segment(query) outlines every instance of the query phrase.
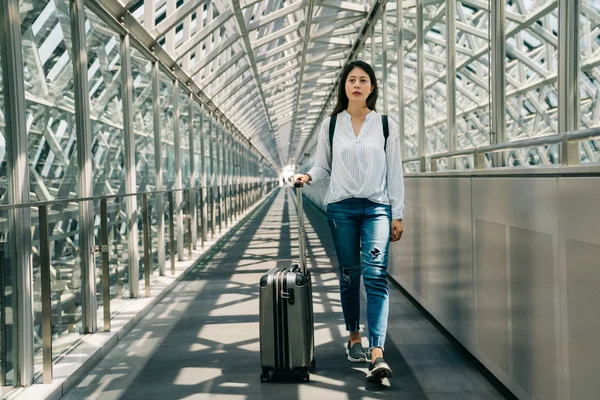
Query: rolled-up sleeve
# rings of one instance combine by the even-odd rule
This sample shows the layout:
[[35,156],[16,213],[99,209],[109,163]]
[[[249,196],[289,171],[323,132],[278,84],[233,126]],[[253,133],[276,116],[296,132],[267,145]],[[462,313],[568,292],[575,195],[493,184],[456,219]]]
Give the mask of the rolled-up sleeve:
[[317,143],[317,147],[314,164],[308,173],[311,177],[313,183],[330,176],[331,168],[331,149],[329,143],[329,138],[328,129],[330,118],[326,118],[322,123],[320,129]]
[[387,190],[392,212],[392,219],[403,219],[404,205],[404,183],[401,146],[398,127],[390,118],[389,122],[390,128],[390,133],[386,147],[387,169]]

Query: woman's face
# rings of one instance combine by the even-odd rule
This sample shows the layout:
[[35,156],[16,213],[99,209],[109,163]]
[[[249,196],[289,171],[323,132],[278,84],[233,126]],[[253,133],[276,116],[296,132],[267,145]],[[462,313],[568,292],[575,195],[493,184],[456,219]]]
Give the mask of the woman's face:
[[367,98],[373,90],[373,86],[367,73],[367,72],[360,68],[356,67],[347,75],[345,86],[346,94],[350,102],[359,102],[366,103]]

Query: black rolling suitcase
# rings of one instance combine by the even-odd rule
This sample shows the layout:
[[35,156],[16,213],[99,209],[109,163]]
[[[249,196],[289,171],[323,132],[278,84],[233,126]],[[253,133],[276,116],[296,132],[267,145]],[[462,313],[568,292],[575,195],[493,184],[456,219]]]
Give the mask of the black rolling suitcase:
[[259,291],[260,313],[260,332],[261,382],[269,381],[275,374],[297,372],[304,381],[309,381],[310,377],[309,370],[315,366],[314,357],[314,329],[311,274],[306,268],[304,223],[302,209],[302,185],[295,184],[297,197],[298,225],[300,256],[300,264],[274,268],[261,277]]

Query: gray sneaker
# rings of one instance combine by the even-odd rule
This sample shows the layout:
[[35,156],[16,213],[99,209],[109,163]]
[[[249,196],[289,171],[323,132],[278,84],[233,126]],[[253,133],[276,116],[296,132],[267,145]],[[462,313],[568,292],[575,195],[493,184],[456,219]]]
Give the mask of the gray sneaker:
[[384,378],[388,378],[392,377],[392,373],[391,369],[387,363],[386,363],[382,357],[378,357],[374,362],[370,363],[368,372],[367,373],[367,380],[373,382],[381,382]]
[[359,341],[350,347],[350,341],[348,341],[346,352],[348,361],[359,363],[359,362],[367,362],[367,357],[362,345]]

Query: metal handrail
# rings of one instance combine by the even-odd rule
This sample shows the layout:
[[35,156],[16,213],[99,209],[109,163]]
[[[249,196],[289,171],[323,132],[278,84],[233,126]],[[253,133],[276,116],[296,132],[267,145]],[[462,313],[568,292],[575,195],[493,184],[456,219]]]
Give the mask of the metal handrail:
[[[485,154],[509,150],[513,150],[530,147],[552,145],[559,144],[561,165],[572,166],[579,164],[579,150],[577,142],[598,137],[600,137],[600,127],[571,132],[525,139],[517,141],[501,143],[456,151],[435,154],[428,157],[415,157],[403,160],[403,164],[420,161],[429,158],[432,173],[437,171],[437,161],[441,159],[472,155],[474,158],[474,169],[480,170],[485,168]],[[425,168],[426,162],[421,162],[421,172],[425,172]]]
[[[4,204],[0,205],[0,212],[32,207],[51,206],[60,204],[77,203],[88,201],[100,201],[104,199],[110,200],[113,199],[121,199],[146,195],[168,194],[170,192],[185,192],[189,190],[198,191],[196,190],[215,188],[230,186],[240,186],[245,185],[242,183],[236,183],[238,184],[222,185],[210,185],[190,188],[192,187],[177,189],[167,189],[159,191],[141,192],[111,195],[105,195],[85,197],[67,198],[35,202],[12,204]],[[256,184],[260,182],[248,182],[246,184]],[[275,178],[273,182],[278,181]],[[266,184],[271,181],[265,181]]]
[[[51,239],[49,227],[48,208],[52,205],[96,200],[100,200],[100,245],[93,246],[92,251],[101,254],[102,271],[103,315],[103,326],[105,333],[111,330],[109,266],[110,261],[108,200],[142,195],[143,247],[145,296],[150,297],[150,281],[152,257],[150,251],[151,240],[150,233],[151,219],[149,213],[148,195],[167,193],[169,242],[170,252],[171,275],[175,275],[175,231],[174,222],[176,214],[183,210],[175,207],[174,192],[184,192],[188,195],[181,201],[186,203],[187,227],[188,253],[192,256],[192,207],[198,207],[197,203],[193,206],[192,192],[201,192],[202,223],[208,225],[204,215],[207,204],[203,200],[204,188],[211,197],[207,201],[211,208],[211,232],[214,236],[215,224],[215,199],[212,189],[227,188],[223,193],[218,192],[219,224],[224,220],[221,209],[223,200],[225,201],[225,223],[227,227],[227,207],[231,209],[231,220],[233,224],[233,214],[239,216],[241,212],[257,202],[260,197],[259,188],[260,182],[245,182],[245,183],[203,186],[200,187],[136,193],[57,200],[33,203],[6,205],[0,206],[0,210],[13,210],[28,207],[38,207],[38,214],[41,284],[42,331],[43,341],[42,346],[43,380],[46,385],[53,382],[52,327],[52,289],[50,245]],[[279,179],[266,179],[265,183],[269,193],[277,184]],[[205,240],[203,227],[202,248]],[[234,203],[231,196],[236,197]]]

